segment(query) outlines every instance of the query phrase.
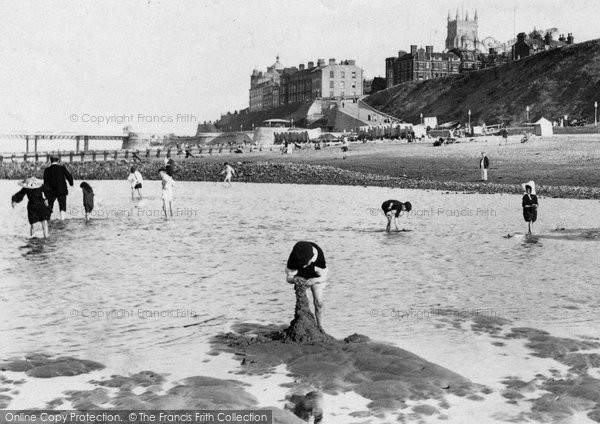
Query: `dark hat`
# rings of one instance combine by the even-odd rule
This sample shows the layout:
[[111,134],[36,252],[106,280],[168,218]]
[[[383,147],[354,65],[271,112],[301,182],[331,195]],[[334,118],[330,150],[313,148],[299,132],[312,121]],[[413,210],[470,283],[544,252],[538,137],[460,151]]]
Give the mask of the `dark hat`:
[[309,263],[313,256],[313,247],[311,243],[304,241],[300,241],[295,244],[291,254],[297,263],[305,265]]
[[412,206],[410,202],[406,201],[408,202],[404,202],[404,206],[406,211],[409,212],[412,210]]
[[53,155],[51,156],[50,157],[50,162],[58,162],[59,160],[59,158],[57,156]]

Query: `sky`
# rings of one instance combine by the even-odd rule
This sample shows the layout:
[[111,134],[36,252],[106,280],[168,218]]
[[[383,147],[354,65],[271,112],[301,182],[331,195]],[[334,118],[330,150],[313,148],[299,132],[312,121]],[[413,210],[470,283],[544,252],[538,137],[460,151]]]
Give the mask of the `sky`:
[[403,0],[232,0],[224,1],[180,0],[54,1],[0,0],[0,134],[23,132],[76,132],[88,134],[121,134],[127,124],[135,131],[194,135],[198,123],[219,118],[222,113],[247,108],[250,74],[255,67],[262,71],[274,63],[277,55],[284,66],[293,66],[320,58],[355,59],[367,78],[385,75],[385,59],[409,48],[411,44],[434,46],[434,52],[444,48],[448,14],[478,11],[480,40],[488,36],[500,41],[510,40],[516,32],[557,27],[562,34],[572,32],[576,42],[599,38],[600,2],[589,0],[504,0],[500,2],[485,0],[450,1],[434,0],[407,1]]

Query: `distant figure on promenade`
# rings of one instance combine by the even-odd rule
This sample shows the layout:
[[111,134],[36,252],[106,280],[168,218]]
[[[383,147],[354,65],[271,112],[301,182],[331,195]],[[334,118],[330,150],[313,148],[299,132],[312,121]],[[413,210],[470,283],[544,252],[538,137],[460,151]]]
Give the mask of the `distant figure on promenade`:
[[323,330],[322,324],[323,292],[326,285],[327,271],[326,263],[323,251],[316,243],[305,241],[300,241],[295,244],[288,259],[286,267],[286,281],[291,284],[304,284],[306,288],[310,287],[312,292],[315,311],[315,317],[319,328]]
[[195,158],[191,151],[191,146],[190,148],[189,144],[185,146],[185,158],[186,158],[190,157]]
[[39,221],[41,224],[44,238],[47,238],[48,234],[48,221],[50,218],[52,211],[47,205],[47,201],[42,187],[44,182],[34,177],[30,177],[17,184],[23,188],[11,197],[13,209],[17,203],[20,203],[27,195],[28,201],[27,207],[28,219],[30,226],[30,236],[33,237],[35,225]]
[[136,160],[140,162],[143,162],[143,159],[140,157],[136,151],[134,151],[133,153],[132,151],[133,162],[136,162]]
[[131,195],[132,201],[134,198],[134,192],[137,191],[140,200],[142,197],[141,190],[142,188],[143,178],[139,170],[135,166],[130,168],[130,173],[128,179],[131,185]]
[[224,179],[224,183],[228,183],[230,188],[232,186],[231,181],[232,175],[235,175],[236,173],[233,167],[232,167],[227,163],[229,162],[225,162],[224,167],[224,169],[219,173],[222,174],[226,174]]
[[487,171],[489,167],[489,160],[487,157],[484,152],[481,152],[481,157],[479,161],[479,166],[481,170],[481,181],[487,181],[488,176],[487,175]]
[[537,219],[538,200],[535,191],[535,185],[534,181],[530,181],[521,185],[525,192],[525,193],[522,199],[523,215],[524,219],[528,224],[528,234],[531,234],[531,226]]
[[391,230],[391,223],[393,218],[396,231],[400,231],[397,224],[397,220],[402,212],[409,212],[412,210],[412,206],[410,202],[406,202],[404,203],[397,200],[386,200],[381,206],[382,209],[387,219],[387,223],[386,230],[389,233]]
[[508,139],[508,133],[507,129],[505,125],[503,125],[501,129],[500,133],[503,139],[505,145],[507,145]]
[[173,194],[174,182],[173,178],[168,174],[166,168],[162,168],[159,170],[159,174],[161,177],[162,196],[163,204],[163,210],[165,214],[165,218],[169,219],[168,218],[167,209],[168,204],[169,213],[171,217],[173,216],[172,209]]
[[92,211],[94,207],[94,193],[92,188],[87,182],[83,182],[79,185],[82,190],[83,198],[83,204],[85,212],[85,220],[88,221],[89,219],[89,215]]
[[343,153],[343,159],[346,159],[347,153],[349,149],[348,148],[348,139],[346,135],[345,137],[344,135],[342,144],[341,149]]
[[54,201],[58,199],[60,213],[60,221],[64,220],[66,213],[66,198],[68,194],[67,184],[67,180],[70,186],[73,186],[73,178],[65,166],[59,164],[59,158],[52,156],[50,159],[51,165],[45,169],[43,179],[47,190],[48,204],[51,211],[53,210]]

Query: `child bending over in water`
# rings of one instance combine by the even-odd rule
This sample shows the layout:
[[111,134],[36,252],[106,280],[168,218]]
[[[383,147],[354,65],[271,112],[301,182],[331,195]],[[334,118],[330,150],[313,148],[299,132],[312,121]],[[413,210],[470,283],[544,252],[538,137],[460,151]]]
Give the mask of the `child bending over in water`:
[[386,230],[389,233],[391,229],[392,218],[393,218],[396,231],[400,231],[397,225],[397,220],[402,212],[409,212],[412,210],[412,206],[410,202],[405,202],[405,203],[395,200],[387,200],[381,206],[384,213],[387,219],[387,223]]
[[89,215],[94,207],[94,193],[92,188],[87,182],[83,182],[79,185],[83,193],[83,204],[85,212],[85,218],[87,222],[89,219]]

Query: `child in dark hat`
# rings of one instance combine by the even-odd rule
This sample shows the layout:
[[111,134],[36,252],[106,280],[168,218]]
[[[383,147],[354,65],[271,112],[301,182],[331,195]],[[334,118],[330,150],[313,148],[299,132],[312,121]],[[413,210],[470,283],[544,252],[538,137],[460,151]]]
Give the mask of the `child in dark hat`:
[[529,181],[529,182],[522,184],[525,193],[522,199],[523,215],[524,219],[528,224],[528,234],[531,234],[531,226],[537,219],[538,199],[535,193],[535,184],[533,181]]
[[94,193],[92,188],[87,182],[83,182],[79,185],[83,193],[83,204],[85,212],[85,218],[87,222],[89,219],[89,214],[93,210],[94,206]]
[[48,235],[48,221],[50,218],[52,211],[47,205],[47,198],[42,188],[44,182],[34,177],[30,177],[17,184],[23,188],[21,190],[12,196],[12,207],[14,208],[15,204],[20,203],[26,195],[28,199],[27,209],[30,226],[30,234],[33,238],[34,232],[35,224],[40,221],[45,239]]

